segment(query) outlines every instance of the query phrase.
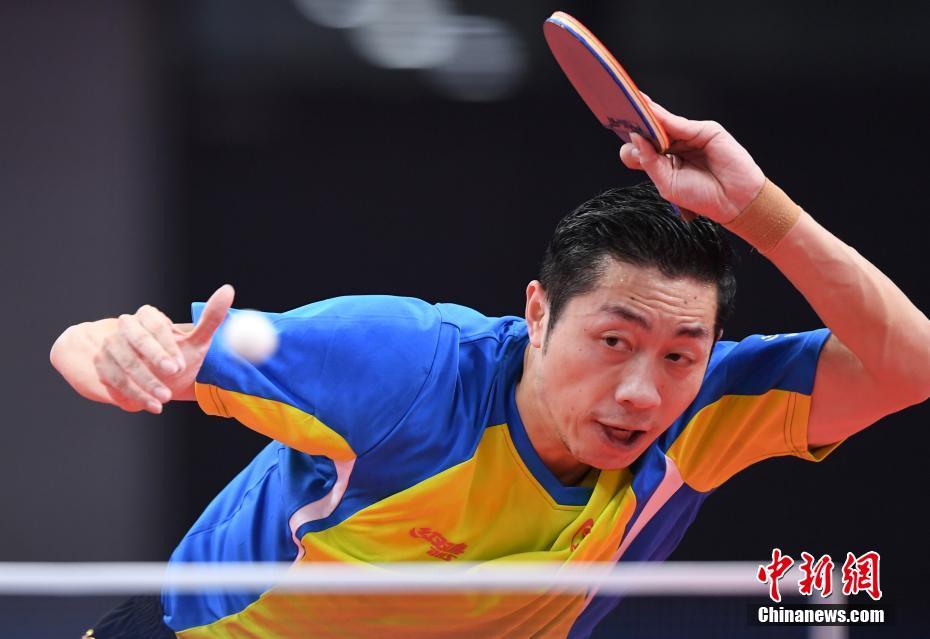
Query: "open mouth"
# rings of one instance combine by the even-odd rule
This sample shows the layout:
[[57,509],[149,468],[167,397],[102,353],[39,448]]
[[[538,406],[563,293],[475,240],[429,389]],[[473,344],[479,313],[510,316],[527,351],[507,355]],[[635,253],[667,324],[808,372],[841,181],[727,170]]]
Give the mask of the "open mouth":
[[631,448],[637,444],[640,438],[644,435],[644,431],[628,429],[620,427],[611,426],[598,422],[609,441],[614,444],[623,447]]

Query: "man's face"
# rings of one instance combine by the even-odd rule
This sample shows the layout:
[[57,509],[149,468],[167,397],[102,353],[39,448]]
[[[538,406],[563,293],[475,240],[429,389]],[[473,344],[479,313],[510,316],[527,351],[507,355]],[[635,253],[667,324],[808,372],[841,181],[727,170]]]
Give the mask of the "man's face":
[[569,300],[551,331],[548,327],[548,307],[542,287],[528,289],[528,295],[539,295],[539,322],[532,320],[532,299],[527,299],[531,344],[538,349],[532,382],[542,422],[578,462],[601,469],[627,468],[687,407],[698,393],[713,344],[717,297],[716,284],[669,278],[657,270],[611,260],[594,290]]

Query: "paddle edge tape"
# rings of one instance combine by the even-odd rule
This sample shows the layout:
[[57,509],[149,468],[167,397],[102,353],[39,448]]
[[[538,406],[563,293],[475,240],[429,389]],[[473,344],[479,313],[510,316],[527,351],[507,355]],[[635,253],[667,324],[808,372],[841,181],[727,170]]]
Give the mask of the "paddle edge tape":
[[641,98],[639,89],[628,74],[614,57],[593,33],[577,20],[568,14],[557,10],[545,21],[563,29],[570,34],[591,52],[594,57],[599,61],[621,89],[646,126],[658,147],[658,151],[663,154],[668,152],[670,144],[666,133],[645,101]]

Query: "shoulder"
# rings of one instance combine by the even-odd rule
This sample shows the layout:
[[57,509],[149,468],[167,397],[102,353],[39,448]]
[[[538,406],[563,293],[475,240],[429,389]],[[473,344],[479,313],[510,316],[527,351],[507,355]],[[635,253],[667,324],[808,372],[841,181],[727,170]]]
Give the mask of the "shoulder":
[[269,314],[281,337],[280,353],[285,357],[290,356],[296,366],[316,361],[331,371],[344,369],[350,374],[383,374],[392,369],[395,377],[402,373],[414,373],[429,367],[435,352],[442,320],[435,306],[415,298],[384,296],[345,296],[320,301],[279,314]]
[[524,319],[513,316],[488,317],[472,309],[452,304],[437,304],[450,338],[440,346],[444,365],[461,383],[474,385],[478,389],[493,383],[506,366],[514,359],[514,353],[526,340],[526,327]]
[[502,342],[525,333],[526,329],[524,319],[513,316],[489,317],[471,308],[447,302],[434,305],[441,316],[443,322],[453,327],[461,343],[468,343],[483,340]]
[[384,296],[347,296],[322,301],[284,313],[275,323],[281,334],[280,353],[291,360],[289,368],[302,373],[301,377],[317,387],[301,396],[326,396],[331,408],[339,407],[341,414],[365,417],[379,422],[396,420],[413,401],[430,375],[436,361],[442,330],[442,320],[436,306],[415,298]]
[[[715,345],[698,394],[674,426],[666,434],[666,441],[673,441],[694,417],[706,409],[719,406],[723,398],[741,398],[741,405],[748,406],[753,398],[771,396],[773,391],[783,395],[792,393],[811,395],[820,350],[831,333],[826,328],[807,332],[766,335],[751,335],[739,341],[720,341]],[[713,415],[721,418],[725,413],[716,410]]]
[[437,307],[417,298],[380,295],[358,295],[337,297],[312,303],[278,315],[274,321],[283,325],[290,323],[309,322],[324,325],[368,325],[377,326],[387,330],[394,329],[415,333],[433,330],[441,320]]
[[471,308],[451,303],[432,304],[416,298],[381,296],[354,296],[336,298],[291,311],[283,316],[281,329],[287,331],[288,324],[314,324],[313,329],[306,328],[296,331],[303,338],[305,330],[330,332],[329,347],[347,355],[353,352],[364,358],[369,367],[377,360],[384,359],[391,365],[397,365],[399,360],[415,362],[421,367],[429,361],[429,368],[455,370],[463,352],[481,351],[491,357],[500,350],[500,345],[526,329],[523,320],[515,317],[489,317]]
[[[249,420],[262,423],[260,430],[280,441],[294,443],[293,430],[300,431],[301,441],[317,431],[342,438],[356,455],[368,450],[398,423],[428,382],[436,359],[442,324],[437,308],[420,299],[383,296],[352,296],[324,300],[281,313],[265,313],[278,333],[279,345],[273,356],[257,365],[240,358],[226,349],[221,326],[196,381],[224,393],[227,403],[238,397],[248,406]],[[200,307],[194,306],[194,317],[199,315]]]
[[830,333],[826,328],[805,332],[763,335],[751,335],[737,342],[721,341],[715,345],[701,390],[722,391],[732,394],[746,395],[759,394],[775,388],[782,390],[810,394],[817,362],[822,348]]

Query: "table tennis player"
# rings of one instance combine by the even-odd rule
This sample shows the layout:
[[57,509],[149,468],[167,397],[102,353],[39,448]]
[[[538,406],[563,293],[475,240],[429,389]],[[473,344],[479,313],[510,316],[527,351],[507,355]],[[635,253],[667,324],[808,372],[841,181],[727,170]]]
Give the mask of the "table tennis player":
[[[619,152],[623,165],[646,173],[650,182],[597,195],[560,220],[537,278],[527,285],[524,317],[490,317],[461,306],[385,296],[333,298],[269,317],[280,335],[280,346],[268,360],[255,365],[227,351],[218,338],[233,301],[233,288],[224,285],[204,304],[194,304],[194,325],[176,324],[148,305],[134,314],[71,326],[53,344],[51,362],[78,394],[131,411],[158,411],[169,400],[196,400],[207,414],[234,419],[272,439],[266,448],[212,501],[175,550],[170,561],[386,562],[391,561],[662,561],[674,550],[707,496],[744,467],[782,454],[819,462],[843,440],[886,416],[930,397],[930,322],[884,274],[817,222],[769,179],[745,149],[719,123],[688,120],[650,103],[670,139],[670,154],[662,155],[635,133]],[[88,637],[156,637],[443,636],[586,637],[617,601],[610,598],[528,593],[489,600],[446,595],[441,608],[419,598],[385,596],[383,606],[345,608],[334,598],[277,593],[271,584],[266,592],[182,595],[166,590],[160,598],[133,598],[104,618]],[[721,339],[736,287],[727,235],[735,233],[778,268],[815,310],[825,328],[809,332],[751,336],[736,342]],[[672,204],[699,216],[689,223],[677,215]],[[389,610],[396,625],[382,625]]]

